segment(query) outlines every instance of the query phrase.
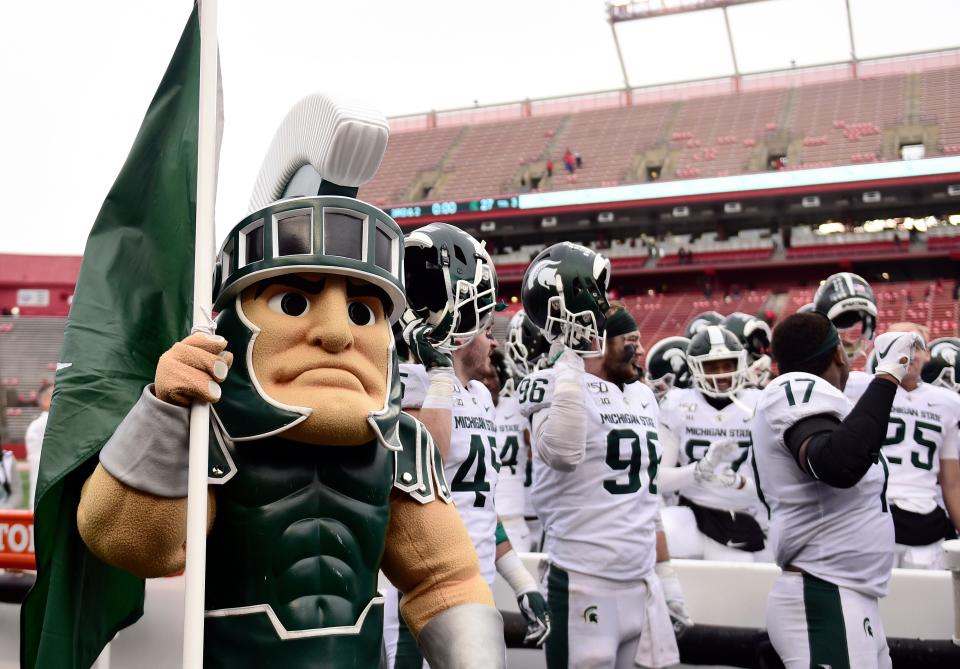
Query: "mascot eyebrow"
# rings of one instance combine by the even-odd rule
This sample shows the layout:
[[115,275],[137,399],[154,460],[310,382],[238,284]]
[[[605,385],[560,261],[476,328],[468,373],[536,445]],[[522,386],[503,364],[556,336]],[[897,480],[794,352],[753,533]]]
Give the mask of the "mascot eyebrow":
[[[316,295],[324,290],[326,277],[322,277],[315,281],[293,274],[289,274],[262,280],[257,283],[254,299],[258,299],[266,289],[274,285],[278,285],[296,289],[310,295]],[[347,294],[348,298],[363,297],[374,297],[380,300],[385,307],[392,304],[384,290],[365,282],[357,282],[351,278],[347,282]]]

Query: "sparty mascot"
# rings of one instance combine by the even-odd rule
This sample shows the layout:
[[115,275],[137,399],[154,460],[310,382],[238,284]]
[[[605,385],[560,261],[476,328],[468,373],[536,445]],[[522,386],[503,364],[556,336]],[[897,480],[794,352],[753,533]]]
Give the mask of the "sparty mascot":
[[229,234],[219,253],[214,284],[217,335],[197,332],[174,344],[159,360],[155,377],[105,446],[96,469],[85,484],[77,515],[81,536],[97,557],[145,578],[181,571],[185,562],[188,418],[191,401],[211,401],[205,636],[205,667],[376,668],[381,663],[383,599],[376,588],[380,569],[405,595],[400,607],[427,660],[436,668],[503,668],[505,661],[502,621],[480,572],[476,552],[452,503],[437,450],[425,426],[400,411],[401,388],[391,327],[405,310],[402,232],[385,212],[356,199],[358,187],[372,178],[387,146],[388,126],[382,115],[364,108],[341,106],[318,94],[298,102],[278,129],[257,181],[250,213]]

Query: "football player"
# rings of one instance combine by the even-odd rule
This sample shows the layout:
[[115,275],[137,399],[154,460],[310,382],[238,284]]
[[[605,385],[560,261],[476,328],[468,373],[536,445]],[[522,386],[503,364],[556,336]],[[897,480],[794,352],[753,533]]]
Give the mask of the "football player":
[[748,361],[748,368],[747,372],[748,382],[752,387],[761,388],[765,387],[772,377],[771,360],[769,353],[771,330],[767,322],[743,312],[734,312],[723,319],[721,325],[735,335],[740,341],[747,353]]
[[[960,526],[960,468],[958,464],[958,448],[960,444],[960,397],[955,392],[923,382],[920,371],[927,361],[928,353],[924,351],[915,356],[896,393],[883,447],[883,452],[890,466],[890,477],[887,495],[891,505],[896,537],[896,567],[934,569],[943,567],[942,540],[956,537],[955,527]],[[929,334],[926,327],[915,323],[903,322],[890,325],[889,332],[914,332],[926,343]],[[851,401],[857,401],[865,389],[862,385],[848,383],[845,393]],[[872,371],[876,364],[878,351],[874,349],[866,368]],[[867,374],[860,374],[857,381]]]
[[762,391],[752,425],[756,482],[759,494],[770,511],[770,537],[775,558],[782,571],[768,598],[766,620],[771,642],[787,669],[806,669],[813,666],[887,668],[892,664],[877,601],[886,594],[894,556],[894,531],[886,497],[888,466],[881,450],[896,391],[922,341],[914,333],[885,333],[876,339],[877,363],[874,378],[855,407],[842,392],[849,373],[849,360],[836,327],[820,313],[791,314],[773,331],[772,354],[782,374]]
[[[825,280],[815,293],[813,304],[814,310],[826,316],[836,327],[840,335],[844,349],[851,363],[862,355],[866,355],[867,348],[874,337],[876,329],[877,309],[874,293],[869,283],[859,275],[849,272],[841,272],[832,275]],[[870,382],[869,375],[865,375],[864,386]],[[856,372],[851,375],[852,379],[863,372]]]
[[527,422],[520,413],[518,400],[512,390],[514,384],[501,351],[495,350],[491,355],[491,363],[494,371],[482,380],[490,392],[495,409],[494,421],[498,431],[497,448],[500,464],[495,499],[495,509],[512,547],[522,552],[529,552],[532,547],[531,533],[525,520],[525,493],[524,482],[530,454]]
[[[492,398],[482,379],[493,372],[489,355],[497,345],[489,330],[496,305],[497,281],[495,270],[483,245],[468,234],[448,224],[433,223],[411,232],[405,239],[405,284],[410,308],[404,319],[404,337],[416,362],[399,366],[403,387],[402,408],[422,420],[433,436],[440,452],[453,499],[477,551],[482,575],[491,586],[498,571],[515,591],[521,610],[528,622],[527,638],[536,644],[549,634],[549,615],[535,580],[526,570],[498,524],[494,502],[500,465],[497,449],[497,429]],[[396,590],[392,588],[387,591],[385,607],[385,637],[389,667],[421,667],[422,661],[397,615]]]
[[656,400],[649,388],[638,382],[643,351],[635,321],[623,307],[609,305],[605,294],[610,273],[609,261],[585,247],[561,242],[538,254],[524,276],[522,296],[525,311],[552,342],[553,367],[530,374],[518,387],[522,413],[531,419],[534,454],[533,500],[543,522],[548,566],[544,576],[555,627],[545,647],[548,668],[666,666],[679,661],[672,622],[684,629],[691,624],[678,580],[669,564],[665,538],[657,529],[659,498],[656,487],[659,456]]
[[692,317],[685,326],[683,336],[688,339],[697,334],[710,325],[720,325],[724,319],[723,315],[716,311],[710,310],[698,314]]
[[[550,345],[536,325],[520,310],[511,320],[508,328],[505,359],[513,382],[518,383],[525,377],[537,370],[547,366],[547,355]],[[529,422],[524,417],[526,450],[527,454],[525,465],[522,456],[518,466],[523,465],[523,510],[524,520],[529,532],[528,550],[539,551],[542,537],[542,529],[540,521],[531,499],[533,468],[532,453],[529,447]]]
[[957,364],[960,359],[960,339],[954,338],[939,338],[929,343],[929,361],[922,367],[921,376],[924,382],[945,388],[955,393],[960,392],[960,377],[957,373]]
[[686,352],[690,340],[684,337],[672,336],[657,341],[648,351],[645,362],[645,371],[644,380],[654,393],[659,403],[671,388],[690,388],[692,380],[686,358]]
[[[714,560],[739,561],[769,561],[763,529],[757,520],[759,501],[749,472],[752,437],[750,421],[760,391],[747,387],[747,353],[734,334],[719,326],[708,326],[691,339],[685,355],[695,384],[689,389],[676,388],[667,393],[660,407],[659,432],[663,454],[660,476],[662,492],[680,491],[679,503],[691,510],[695,523],[684,522],[684,516],[671,512],[671,544],[684,547],[683,555]],[[685,547],[702,547],[699,555]]]

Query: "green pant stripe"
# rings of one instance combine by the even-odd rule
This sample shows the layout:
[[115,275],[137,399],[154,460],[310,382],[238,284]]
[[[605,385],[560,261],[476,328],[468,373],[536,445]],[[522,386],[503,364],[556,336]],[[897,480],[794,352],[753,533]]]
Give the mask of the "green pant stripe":
[[815,669],[823,665],[836,669],[850,669],[849,657],[842,606],[838,586],[808,574],[803,574],[805,615],[807,624],[811,667]]
[[550,565],[547,586],[547,603],[551,613],[551,633],[546,642],[546,662],[548,669],[568,669],[569,661],[568,615],[569,603],[569,574],[555,565]]
[[[395,660],[393,669],[422,669],[423,663],[423,659],[415,640],[400,611],[398,602],[398,609],[397,613],[399,623],[398,636]],[[398,598],[401,596],[398,592]]]

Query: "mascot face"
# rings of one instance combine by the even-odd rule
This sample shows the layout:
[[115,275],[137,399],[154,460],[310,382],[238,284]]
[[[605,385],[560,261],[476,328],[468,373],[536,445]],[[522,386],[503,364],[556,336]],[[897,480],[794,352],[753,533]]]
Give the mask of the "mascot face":
[[245,317],[260,330],[253,342],[250,361],[253,372],[263,392],[274,400],[287,405],[309,408],[311,412],[307,419],[285,431],[284,437],[301,442],[330,445],[360,445],[375,438],[367,416],[383,408],[386,400],[392,351],[390,323],[385,314],[385,295],[370,283],[335,274],[303,273],[283,275],[260,281],[244,290],[240,302]]

